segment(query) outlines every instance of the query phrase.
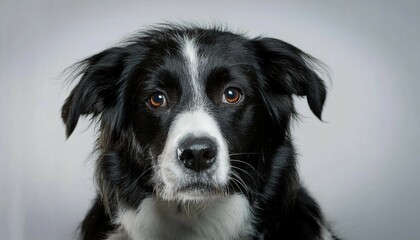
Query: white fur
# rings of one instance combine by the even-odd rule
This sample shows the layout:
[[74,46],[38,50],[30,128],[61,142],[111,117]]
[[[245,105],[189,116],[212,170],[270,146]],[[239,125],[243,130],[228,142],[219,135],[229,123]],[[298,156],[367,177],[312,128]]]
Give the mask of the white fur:
[[158,195],[165,200],[199,200],[208,197],[200,193],[184,193],[180,194],[176,193],[177,188],[189,183],[190,178],[189,173],[180,163],[177,157],[177,150],[183,138],[187,136],[198,137],[208,137],[215,140],[218,149],[215,162],[212,167],[215,171],[207,174],[203,173],[201,177],[207,182],[212,185],[222,187],[226,185],[228,181],[230,169],[230,164],[227,144],[215,119],[207,112],[203,110],[197,110],[192,112],[185,112],[178,115],[170,128],[164,148],[158,158],[153,177]]
[[192,89],[192,93],[194,96],[195,101],[192,101],[197,105],[201,105],[202,101],[202,97],[201,97],[204,92],[202,89],[201,85],[199,83],[199,69],[201,62],[204,59],[199,58],[198,52],[198,48],[195,43],[194,39],[190,39],[186,37],[185,37],[183,38],[182,39],[182,53],[186,62],[186,66],[188,70],[188,72],[190,76],[190,81]]
[[188,67],[192,82],[197,81],[198,73],[198,60],[199,62],[198,56],[197,47],[193,39],[184,38],[183,41],[183,54],[188,63]]
[[181,206],[174,202],[164,202],[155,198],[151,197],[144,199],[138,210],[127,210],[120,213],[118,221],[122,228],[107,239],[120,239],[115,236],[123,236],[119,238],[124,240],[125,232],[131,240],[160,239],[181,239],[185,240],[194,239],[215,239],[219,240],[242,239],[250,239],[253,233],[252,224],[252,216],[248,200],[242,195],[235,194],[227,198],[221,198],[210,201],[202,205],[189,205]]

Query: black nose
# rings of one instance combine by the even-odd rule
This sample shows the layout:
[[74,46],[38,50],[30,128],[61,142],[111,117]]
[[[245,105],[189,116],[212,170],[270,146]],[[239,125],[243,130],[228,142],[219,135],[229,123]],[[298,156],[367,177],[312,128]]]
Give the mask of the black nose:
[[186,167],[197,172],[202,171],[211,167],[215,161],[215,157],[217,152],[217,148],[215,143],[211,139],[205,138],[188,138],[179,145],[178,152],[178,157],[182,164]]

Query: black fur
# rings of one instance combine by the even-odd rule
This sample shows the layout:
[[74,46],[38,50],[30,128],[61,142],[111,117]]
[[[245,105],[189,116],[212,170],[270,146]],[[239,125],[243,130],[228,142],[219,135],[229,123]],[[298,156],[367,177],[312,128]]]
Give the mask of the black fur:
[[[247,163],[232,161],[231,164],[246,171],[233,170],[244,180],[246,188],[230,183],[228,192],[242,192],[248,199],[255,215],[255,239],[319,239],[322,228],[326,225],[318,205],[301,185],[296,168],[295,153],[290,134],[290,120],[296,115],[292,95],[305,96],[313,113],[320,119],[326,96],[326,90],[323,80],[313,71],[318,62],[312,57],[286,42],[271,38],[250,38],[219,28],[208,28],[176,26],[168,24],[140,33],[117,47],[111,48],[82,61],[75,66],[81,76],[80,81],[67,99],[62,109],[62,115],[68,137],[72,134],[80,116],[90,115],[100,123],[97,142],[98,159],[96,163],[97,199],[82,224],[80,238],[85,239],[102,239],[117,227],[113,223],[119,208],[137,208],[144,198],[155,194],[150,178],[152,173],[150,152],[156,156],[162,151],[169,128],[177,114],[188,108],[190,99],[188,86],[185,82],[187,77],[179,57],[179,44],[176,40],[176,36],[187,36],[196,40],[200,53],[208,59],[205,68],[200,70],[200,81],[204,82],[209,106],[229,145],[231,157]],[[218,98],[228,84],[240,87],[245,96],[244,102],[235,107],[219,105]],[[144,102],[156,89],[164,90],[170,101],[166,109],[151,110]]]

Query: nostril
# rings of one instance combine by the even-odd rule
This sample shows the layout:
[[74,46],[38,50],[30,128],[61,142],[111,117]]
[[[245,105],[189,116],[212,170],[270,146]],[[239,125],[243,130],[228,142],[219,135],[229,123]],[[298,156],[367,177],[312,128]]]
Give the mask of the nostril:
[[183,160],[189,160],[194,158],[194,155],[192,150],[188,149],[185,149],[180,151],[182,153],[179,156],[180,159]]
[[207,148],[203,156],[205,159],[211,159],[215,157],[216,153],[215,149],[213,148],[209,148],[208,150]]
[[179,159],[185,167],[190,168],[191,168],[193,161],[194,156],[192,151],[187,149],[183,150],[179,150]]

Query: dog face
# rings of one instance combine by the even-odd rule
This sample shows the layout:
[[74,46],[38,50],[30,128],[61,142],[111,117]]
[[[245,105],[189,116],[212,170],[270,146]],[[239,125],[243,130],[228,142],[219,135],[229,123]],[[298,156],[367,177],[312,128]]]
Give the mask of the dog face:
[[[165,199],[181,199],[185,200],[207,198],[215,193],[224,194],[228,185],[231,170],[229,153],[244,151],[240,147],[246,147],[253,137],[254,117],[255,108],[259,103],[255,97],[255,86],[246,71],[252,71],[253,62],[246,58],[250,53],[245,46],[245,41],[237,37],[229,36],[222,40],[215,36],[209,36],[205,41],[186,35],[173,37],[166,39],[174,49],[152,56],[158,64],[148,67],[148,71],[143,73],[131,81],[129,89],[137,89],[128,93],[134,104],[129,109],[136,109],[131,120],[133,125],[136,137],[141,146],[148,148],[154,171],[153,179],[156,192]],[[156,53],[163,46],[159,44],[155,49],[151,48],[151,52]]]
[[81,62],[79,68],[82,75],[80,82],[73,90],[63,107],[63,119],[66,124],[68,136],[72,133],[80,116],[91,114],[100,120],[99,148],[103,154],[98,165],[98,174],[107,187],[112,186],[107,192],[118,192],[118,196],[126,199],[138,192],[154,194],[163,200],[174,201],[199,201],[239,192],[249,192],[265,185],[274,163],[263,158],[272,155],[288,136],[289,122],[294,113],[292,95],[306,96],[311,109],[320,118],[326,92],[323,82],[310,67],[313,59],[295,47],[276,39],[264,38],[249,39],[223,30],[175,27],[162,27],[133,38],[123,46],[108,49]]

